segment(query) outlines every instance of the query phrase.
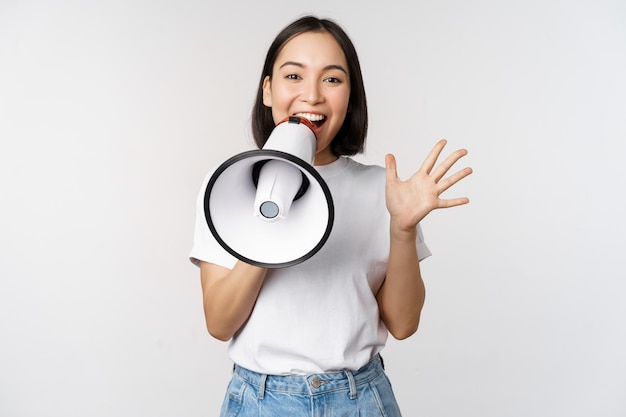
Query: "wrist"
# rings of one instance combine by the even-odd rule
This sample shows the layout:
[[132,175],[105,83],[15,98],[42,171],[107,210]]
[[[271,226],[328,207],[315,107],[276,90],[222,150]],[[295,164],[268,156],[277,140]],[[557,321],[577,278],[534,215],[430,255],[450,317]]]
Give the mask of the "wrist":
[[415,242],[417,237],[417,226],[403,226],[399,224],[392,218],[390,224],[390,236],[392,240],[402,241],[406,241]]

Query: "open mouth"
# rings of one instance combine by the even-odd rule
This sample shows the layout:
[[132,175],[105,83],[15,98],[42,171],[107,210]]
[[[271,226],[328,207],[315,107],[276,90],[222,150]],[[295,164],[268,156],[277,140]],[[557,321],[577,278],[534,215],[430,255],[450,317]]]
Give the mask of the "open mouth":
[[325,122],[327,117],[321,114],[307,113],[298,113],[294,116],[302,117],[308,120],[317,128],[321,127]]

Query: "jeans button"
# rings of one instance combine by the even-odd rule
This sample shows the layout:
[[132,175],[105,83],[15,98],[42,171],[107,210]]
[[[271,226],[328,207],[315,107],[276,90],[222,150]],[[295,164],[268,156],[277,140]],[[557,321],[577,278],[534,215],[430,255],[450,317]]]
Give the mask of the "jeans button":
[[322,384],[321,380],[317,377],[314,377],[311,381],[312,386],[316,389],[320,387]]

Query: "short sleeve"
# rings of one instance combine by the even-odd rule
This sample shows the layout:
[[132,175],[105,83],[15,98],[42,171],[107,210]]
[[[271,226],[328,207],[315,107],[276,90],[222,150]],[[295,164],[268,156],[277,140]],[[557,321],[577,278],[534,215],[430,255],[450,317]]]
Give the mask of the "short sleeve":
[[431,253],[429,249],[424,240],[423,232],[420,225],[418,223],[417,228],[417,251],[419,260],[421,261],[425,259],[430,256],[431,256]]
[[199,192],[196,203],[196,213],[193,244],[189,257],[191,262],[198,266],[200,265],[200,261],[208,262],[228,268],[232,269],[237,261],[237,259],[225,250],[221,246],[213,236],[208,226],[204,211],[204,198],[207,185],[215,169],[213,169],[207,175]]

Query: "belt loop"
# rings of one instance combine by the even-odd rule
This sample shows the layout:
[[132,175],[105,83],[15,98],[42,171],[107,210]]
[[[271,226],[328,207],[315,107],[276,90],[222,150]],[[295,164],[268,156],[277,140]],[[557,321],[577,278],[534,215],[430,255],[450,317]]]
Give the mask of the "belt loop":
[[380,362],[383,370],[385,370],[384,359],[383,361],[382,355],[378,354],[379,358],[380,358]]
[[350,399],[354,400],[355,399],[357,398],[357,390],[355,380],[353,375],[351,371],[349,370],[345,370],[345,373],[348,379],[349,383],[349,391]]
[[262,374],[261,377],[258,395],[258,399],[262,400],[263,399],[264,399],[265,388],[266,384],[267,374]]

